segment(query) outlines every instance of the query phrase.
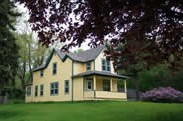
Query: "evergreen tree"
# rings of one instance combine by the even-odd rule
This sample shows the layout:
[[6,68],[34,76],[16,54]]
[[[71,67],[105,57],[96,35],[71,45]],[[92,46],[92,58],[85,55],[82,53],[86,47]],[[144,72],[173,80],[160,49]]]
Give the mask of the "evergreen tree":
[[[1,90],[3,89],[9,84],[13,82],[14,83],[15,78],[16,70],[18,66],[17,62],[18,56],[18,47],[15,42],[15,39],[12,33],[13,30],[15,30],[12,24],[14,23],[16,19],[15,19],[19,14],[14,11],[14,3],[9,0],[1,0],[0,5],[0,77],[1,75],[0,82],[0,89],[3,93],[4,91]],[[2,92],[1,94],[3,94]]]

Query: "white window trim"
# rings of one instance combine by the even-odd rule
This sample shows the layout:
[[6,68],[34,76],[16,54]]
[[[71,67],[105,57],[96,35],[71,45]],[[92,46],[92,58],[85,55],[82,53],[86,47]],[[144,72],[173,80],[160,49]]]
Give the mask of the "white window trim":
[[[93,86],[93,82],[92,84],[93,80],[91,79],[86,79],[86,91],[92,91]],[[88,88],[88,82],[91,82],[91,89]]]
[[[69,89],[70,89],[69,85],[70,87],[69,82],[69,80],[65,80],[64,82],[64,92],[65,94],[69,94],[70,90]],[[68,89],[68,92],[65,91],[66,89],[67,87]],[[66,82],[68,82],[68,86],[66,86]]]
[[[111,66],[111,61],[109,61],[109,66],[108,65],[107,62],[107,60],[103,58],[101,60],[101,69],[103,72],[111,72]],[[106,70],[103,70],[103,59],[105,61],[105,65],[104,65]],[[108,71],[108,67],[109,67],[110,68],[110,71]]]
[[[87,62],[86,65],[86,70],[89,71],[91,70],[91,66],[91,62]],[[89,67],[90,69],[88,69]],[[89,65],[88,66],[88,64],[89,64]]]
[[[44,96],[44,86],[43,84],[41,85],[40,86],[40,96]],[[41,95],[41,92],[43,92],[43,95]],[[41,88],[42,86],[43,88]]]
[[[55,96],[59,94],[59,88],[59,82],[53,82],[50,83],[50,96]],[[51,86],[53,84],[54,84],[53,91],[54,89],[54,94],[51,94],[52,87]],[[55,84],[57,83],[58,85],[58,87],[56,88],[55,89]],[[56,89],[57,89],[58,90],[58,93],[56,95],[55,90]]]

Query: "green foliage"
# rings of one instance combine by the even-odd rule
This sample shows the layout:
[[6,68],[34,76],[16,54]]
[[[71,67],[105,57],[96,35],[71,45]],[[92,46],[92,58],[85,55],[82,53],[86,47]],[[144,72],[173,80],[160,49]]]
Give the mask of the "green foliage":
[[37,43],[36,40],[33,39],[33,35],[31,34],[25,33],[21,34],[15,33],[14,34],[16,38],[16,43],[18,44],[20,48],[18,52],[20,57],[19,58],[18,62],[19,66],[17,73],[18,80],[17,78],[16,83],[19,83],[20,80],[21,84],[21,88],[24,88],[25,83],[28,82],[32,81],[32,68],[36,67],[37,66],[42,64],[45,58],[48,53],[48,49],[40,44]]
[[78,53],[83,52],[83,49],[78,49],[74,51],[74,53]]
[[1,74],[0,83],[0,89],[5,87],[8,84],[13,83],[14,85],[14,82],[16,70],[18,66],[17,60],[18,58],[18,47],[16,43],[15,44],[15,39],[13,35],[12,34],[11,30],[14,30],[13,24],[15,19],[18,15],[18,13],[14,12],[14,3],[9,0],[1,0],[0,5],[0,42],[0,63],[0,76]]
[[156,87],[164,86],[168,85],[170,77],[171,77],[171,73],[169,69],[167,64],[161,64],[153,68],[148,71],[144,71],[139,73],[138,76],[138,77],[140,81],[140,90],[143,91],[149,90]]
[[[183,109],[183,106],[180,104],[168,104],[154,103],[132,102],[124,102],[118,101],[114,102],[110,101],[94,101],[92,102],[76,102],[72,103],[72,102],[52,103],[48,103],[26,104],[18,104],[4,105],[0,105],[0,121],[77,121],[75,120],[82,121],[182,121],[183,119],[182,113]],[[16,102],[19,103],[19,101]]]
[[144,71],[139,73],[138,76],[138,77],[140,81],[140,90],[143,91],[152,90],[150,89],[161,87],[165,87],[170,86],[178,90],[183,90],[183,69],[179,70],[178,72],[172,73],[172,72],[169,68],[167,64],[161,64],[153,68],[148,71]]

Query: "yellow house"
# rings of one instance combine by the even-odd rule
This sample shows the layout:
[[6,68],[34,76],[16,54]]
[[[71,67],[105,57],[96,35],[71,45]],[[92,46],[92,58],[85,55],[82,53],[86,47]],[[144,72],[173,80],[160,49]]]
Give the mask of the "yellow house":
[[34,69],[33,72],[33,83],[26,85],[26,95],[25,102],[33,102],[54,101],[69,101],[92,100],[100,100],[104,99],[127,100],[126,83],[126,76],[117,75],[114,71],[112,62],[105,59],[103,52],[105,46],[101,46],[96,48],[91,49],[78,53],[65,53],[58,50],[53,50],[50,56],[45,64]]

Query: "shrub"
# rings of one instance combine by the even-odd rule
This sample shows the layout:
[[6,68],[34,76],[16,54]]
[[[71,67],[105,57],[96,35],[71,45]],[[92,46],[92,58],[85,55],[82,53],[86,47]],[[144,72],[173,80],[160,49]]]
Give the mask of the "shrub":
[[169,87],[161,87],[159,88],[155,88],[152,90],[148,91],[144,93],[142,93],[141,97],[143,101],[147,101],[158,102],[173,103],[176,102],[174,103],[178,103],[183,102],[183,93],[174,89],[175,88]]

